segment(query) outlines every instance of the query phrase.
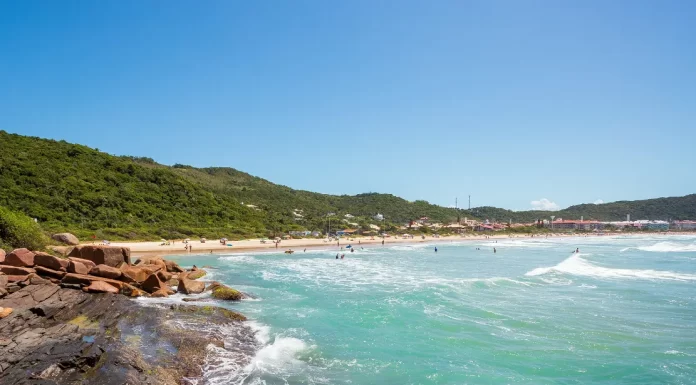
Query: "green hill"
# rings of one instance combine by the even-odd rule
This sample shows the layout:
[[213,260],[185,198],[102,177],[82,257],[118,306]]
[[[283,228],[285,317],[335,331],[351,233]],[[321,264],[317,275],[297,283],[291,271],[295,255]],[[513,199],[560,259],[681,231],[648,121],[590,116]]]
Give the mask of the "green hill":
[[[198,236],[240,238],[271,235],[292,230],[326,230],[326,213],[334,213],[332,228],[354,226],[344,222],[344,214],[354,215],[348,221],[364,228],[371,224],[381,224],[371,218],[378,213],[385,214],[387,229],[423,216],[439,222],[455,221],[458,214],[455,209],[442,207],[423,201],[410,202],[389,194],[329,195],[291,189],[231,168],[195,168],[184,165],[164,166],[146,158],[113,156],[82,145],[0,132],[0,205],[37,219],[44,229],[51,231],[69,231],[83,237],[138,239],[194,237]],[[530,211],[517,212],[491,207],[460,210],[461,217],[527,222],[553,215],[569,219],[583,217],[602,220],[620,220],[630,213],[634,219],[696,219],[696,194],[684,197],[573,206],[556,212]]]

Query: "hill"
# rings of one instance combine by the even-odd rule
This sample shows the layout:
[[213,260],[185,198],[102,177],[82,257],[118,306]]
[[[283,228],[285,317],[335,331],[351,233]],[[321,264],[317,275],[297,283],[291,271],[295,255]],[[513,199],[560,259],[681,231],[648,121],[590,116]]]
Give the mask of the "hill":
[[[332,212],[332,227],[367,227],[371,224],[386,225],[388,230],[424,215],[438,222],[454,221],[458,216],[502,221],[529,222],[552,215],[572,219],[622,220],[628,213],[635,219],[696,219],[696,194],[683,197],[572,206],[556,212],[536,211],[513,211],[492,207],[484,207],[458,211],[421,201],[411,202],[389,194],[330,195],[292,189],[231,168],[197,168],[179,164],[172,166],[161,165],[149,158],[113,156],[82,145],[0,132],[0,205],[36,218],[45,230],[52,231],[70,231],[82,237],[133,239],[178,238],[198,236],[240,238],[271,235],[301,229],[325,231],[327,214]],[[385,223],[372,219],[377,212],[385,215]],[[351,214],[354,218],[346,219],[344,214]]]

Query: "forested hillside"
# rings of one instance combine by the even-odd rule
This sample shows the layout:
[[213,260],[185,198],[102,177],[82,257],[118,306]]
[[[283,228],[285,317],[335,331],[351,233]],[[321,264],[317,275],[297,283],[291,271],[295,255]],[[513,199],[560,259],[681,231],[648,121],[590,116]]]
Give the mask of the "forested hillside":
[[[82,145],[0,132],[0,205],[37,219],[43,228],[49,231],[71,231],[83,237],[144,239],[193,237],[197,236],[241,238],[256,236],[267,236],[296,229],[325,231],[327,213],[334,213],[332,220],[335,227],[366,227],[370,224],[383,224],[371,218],[378,213],[384,214],[386,225],[391,228],[426,215],[436,222],[455,221],[458,214],[456,210],[419,201],[411,202],[389,194],[330,195],[291,189],[231,168],[195,168],[184,165],[164,166],[146,158],[113,156]],[[554,215],[568,219],[580,218],[606,220],[622,220],[628,213],[635,219],[696,219],[696,194],[684,197],[573,206],[557,212],[531,211],[516,212],[492,207],[483,207],[460,211],[461,217],[506,221],[527,222]],[[343,222],[346,214],[351,214],[355,217]]]

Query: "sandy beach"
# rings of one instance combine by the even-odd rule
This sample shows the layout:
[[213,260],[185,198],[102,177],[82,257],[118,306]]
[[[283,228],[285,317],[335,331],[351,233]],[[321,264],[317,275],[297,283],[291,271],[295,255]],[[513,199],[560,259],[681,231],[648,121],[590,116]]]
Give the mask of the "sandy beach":
[[[168,255],[224,253],[249,252],[285,250],[301,251],[305,248],[343,248],[347,245],[376,245],[381,244],[383,238],[375,237],[343,237],[338,243],[334,240],[307,238],[282,240],[276,249],[276,245],[271,239],[262,244],[261,239],[254,239],[235,241],[229,241],[222,245],[218,240],[207,240],[204,244],[198,239],[193,239],[187,244],[191,246],[191,251],[186,250],[184,242],[180,240],[173,241],[168,245],[162,245],[162,242],[112,242],[111,245],[131,248],[131,255],[135,257],[159,255]],[[468,234],[435,237],[431,236],[407,238],[393,236],[385,239],[385,244],[442,243],[457,241],[479,241],[489,239],[518,239],[531,238],[531,235],[521,234],[492,234],[488,235]],[[555,233],[547,236],[552,237],[590,237],[620,235],[646,235],[646,233],[633,234],[623,233],[601,235],[591,234],[575,234]],[[546,234],[533,236],[545,239]],[[662,233],[650,233],[654,234],[664,234]]]

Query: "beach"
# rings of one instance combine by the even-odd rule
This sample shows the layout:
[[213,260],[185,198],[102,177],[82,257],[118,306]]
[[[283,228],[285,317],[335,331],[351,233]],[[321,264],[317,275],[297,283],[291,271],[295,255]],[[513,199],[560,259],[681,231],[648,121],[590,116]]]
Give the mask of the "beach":
[[[169,241],[168,245],[161,242],[111,242],[110,245],[130,248],[132,256],[177,255],[188,254],[231,253],[292,250],[298,252],[304,249],[329,248],[344,249],[348,245],[356,246],[369,245],[381,245],[382,237],[343,237],[337,244],[336,240],[330,241],[326,239],[306,238],[281,240],[277,248],[273,240],[269,239],[264,243],[259,239],[254,239],[235,241],[228,241],[223,244],[217,239],[208,239],[204,243],[199,239],[192,239],[186,244],[181,240]],[[477,234],[455,235],[435,237],[427,234],[424,238],[416,235],[412,238],[407,238],[392,236],[384,239],[385,245],[424,243],[449,243],[453,242],[512,239],[566,238],[571,237],[583,238],[592,237],[604,237],[614,235],[629,236],[666,235],[662,233],[656,233],[644,232],[640,233],[615,233],[602,235],[596,234],[579,234],[561,233],[541,234],[532,236],[527,234]],[[184,248],[190,245],[192,250]]]

